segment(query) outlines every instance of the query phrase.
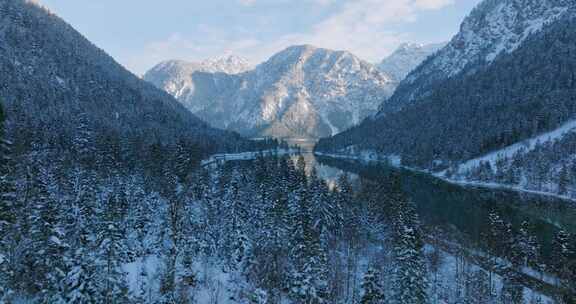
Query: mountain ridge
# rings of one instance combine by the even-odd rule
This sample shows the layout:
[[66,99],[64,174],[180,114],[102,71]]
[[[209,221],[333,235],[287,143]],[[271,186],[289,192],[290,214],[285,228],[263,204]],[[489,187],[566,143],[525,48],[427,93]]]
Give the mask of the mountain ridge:
[[399,82],[408,76],[408,74],[416,68],[429,57],[446,45],[448,43],[434,43],[430,44],[408,43],[403,43],[389,56],[382,60],[377,66],[381,71],[395,78],[395,80]]
[[60,136],[71,137],[78,113],[85,113],[95,129],[112,131],[122,135],[138,133],[142,135],[146,134],[151,141],[171,142],[182,136],[187,136],[189,140],[206,143],[210,146],[225,146],[217,138],[216,134],[229,139],[231,143],[240,143],[239,135],[210,128],[167,93],[158,89],[129,72],[101,49],[96,46],[59,17],[40,5],[28,1],[18,0],[1,0],[0,5],[0,39],[4,42],[0,47],[0,72],[3,81],[0,87],[0,97],[11,107],[15,107],[27,111],[32,123],[48,127],[39,128],[37,132],[47,132],[49,137]]
[[[572,27],[576,18],[575,8],[571,7],[562,16],[543,25],[543,29],[532,34],[510,52],[504,52],[495,58],[491,64],[475,66],[473,70],[462,72],[441,82],[428,94],[400,108],[366,121],[359,126],[337,136],[321,141],[318,147],[319,151],[342,152],[356,150],[371,150],[382,154],[400,156],[406,165],[431,170],[441,170],[458,165],[459,163],[511,145],[552,130],[572,119],[576,112],[572,103],[576,78],[571,70],[575,63],[571,54],[574,48],[572,35],[568,29]],[[411,75],[416,75],[437,58],[430,58]],[[489,0],[478,8],[494,7],[494,1]],[[392,102],[407,92],[398,92],[388,102]],[[516,0],[508,0],[500,5],[512,5]],[[441,51],[433,57],[443,56]]]
[[490,65],[497,56],[503,53],[510,53],[523,43],[530,34],[537,32],[545,25],[556,20],[565,14],[569,8],[574,7],[573,1],[567,0],[504,0],[484,0],[463,21],[459,31],[446,46],[438,51],[435,56],[429,58],[402,81],[395,93],[381,109],[379,115],[384,115],[398,110],[410,103],[429,95],[435,86],[448,79],[462,73],[474,73],[478,67]]
[[165,85],[168,81],[161,80],[151,72],[144,78],[169,92],[182,92],[178,98],[189,109],[214,126],[237,131],[247,136],[306,137],[316,138],[337,133],[355,124],[359,123],[383,101],[395,89],[395,83],[390,77],[379,72],[376,67],[346,51],[333,51],[308,45],[291,46],[274,55],[268,60],[258,65],[252,70],[240,74],[232,75],[221,73],[194,72],[190,77],[191,82],[172,88]]

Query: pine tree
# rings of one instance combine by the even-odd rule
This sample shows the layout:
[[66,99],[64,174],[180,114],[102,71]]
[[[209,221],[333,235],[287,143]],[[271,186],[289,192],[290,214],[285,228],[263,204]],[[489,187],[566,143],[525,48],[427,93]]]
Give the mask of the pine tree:
[[44,166],[35,171],[30,187],[32,189],[30,197],[31,198],[29,222],[30,226],[29,236],[32,242],[30,248],[31,252],[28,256],[31,260],[29,264],[32,268],[30,270],[30,277],[35,279],[29,286],[35,286],[36,291],[45,299],[49,302],[54,302],[60,295],[61,288],[60,284],[66,272],[65,264],[63,259],[64,253],[67,247],[59,209],[57,200],[50,194],[50,189],[53,179]]
[[536,237],[532,232],[532,228],[527,221],[523,221],[518,232],[516,239],[516,243],[517,251],[521,253],[522,261],[520,261],[521,265],[524,266],[537,265],[538,262],[540,246]]
[[2,106],[2,102],[0,100],[0,302],[9,297],[12,292],[12,281],[14,273],[13,264],[11,261],[14,258],[11,253],[14,244],[12,241],[18,231],[16,214],[18,213],[16,201],[16,190],[13,179],[14,164],[12,157],[12,143],[8,135],[5,122],[5,113]]
[[137,289],[133,297],[135,303],[139,304],[150,303],[151,301],[151,292],[149,284],[150,279],[148,271],[145,263],[145,259],[143,259],[138,273],[137,282]]
[[[293,259],[290,294],[292,298],[300,302],[314,304],[324,303],[327,299],[327,258],[323,248],[321,247],[319,233],[312,228],[312,216],[310,206],[310,194],[305,183],[298,192],[291,209],[294,227],[293,238]],[[301,165],[300,170],[305,169]],[[301,170],[298,174],[304,174]]]
[[128,288],[125,279],[125,274],[121,268],[122,263],[126,260],[127,250],[124,237],[125,233],[121,227],[123,216],[124,197],[120,195],[121,191],[117,191],[120,193],[115,193],[108,199],[102,221],[99,225],[99,229],[97,237],[98,253],[98,263],[103,280],[100,289],[106,303],[125,303],[127,300],[127,294]]
[[96,259],[93,253],[89,248],[87,243],[88,237],[84,236],[80,238],[84,241],[77,249],[70,249],[66,256],[66,262],[69,270],[66,274],[64,281],[64,295],[66,302],[72,304],[99,303],[103,301],[101,290],[99,285],[98,270],[96,264]]
[[427,287],[426,268],[423,251],[424,244],[422,238],[420,228],[420,222],[413,203],[407,199],[401,189],[401,185],[398,177],[393,176],[390,183],[392,193],[389,194],[390,203],[393,207],[393,229],[394,277],[394,288],[395,292],[394,297],[395,302],[401,304],[419,304],[427,302]]
[[563,165],[559,173],[558,182],[558,191],[557,189],[558,194],[562,195],[566,195],[568,191],[568,186],[570,182],[569,177],[568,170],[566,165]]
[[520,304],[524,303],[523,290],[523,286],[520,282],[519,276],[517,272],[511,272],[504,277],[502,290],[501,295],[501,299],[502,303],[507,304]]
[[556,233],[552,245],[552,259],[553,263],[552,267],[558,276],[561,284],[565,284],[569,281],[570,277],[570,265],[569,261],[574,253],[570,243],[570,234],[563,230],[561,230]]
[[363,304],[382,304],[386,303],[384,292],[384,290],[380,282],[380,274],[378,270],[374,267],[370,267],[366,273],[364,274],[363,281],[361,286],[363,293],[360,303]]
[[191,173],[192,169],[192,161],[190,151],[188,151],[186,143],[182,140],[179,140],[176,146],[174,154],[174,161],[173,159],[175,174],[177,176],[180,183],[185,183],[187,176]]
[[76,159],[82,164],[86,166],[90,166],[96,154],[95,151],[94,141],[95,141],[94,135],[90,127],[87,113],[80,111],[77,117],[76,126],[76,131],[73,138],[73,145],[74,151],[76,155]]

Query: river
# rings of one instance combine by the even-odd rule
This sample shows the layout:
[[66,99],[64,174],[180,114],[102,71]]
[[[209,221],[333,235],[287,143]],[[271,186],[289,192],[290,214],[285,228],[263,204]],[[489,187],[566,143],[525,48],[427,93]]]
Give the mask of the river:
[[564,200],[554,197],[508,190],[456,185],[442,180],[428,174],[392,167],[382,163],[353,160],[337,159],[314,155],[313,150],[314,142],[302,140],[289,141],[289,143],[299,145],[308,168],[315,168],[319,176],[330,184],[334,184],[340,174],[348,173],[355,181],[363,178],[378,182],[384,181],[391,172],[400,173],[404,190],[415,203],[422,222],[427,227],[437,227],[457,233],[461,233],[464,238],[475,243],[480,243],[487,230],[488,214],[492,211],[496,211],[507,221],[511,223],[514,229],[518,229],[523,221],[527,221],[533,225],[538,238],[543,248],[543,254],[547,256],[550,252],[551,243],[556,232],[561,228],[571,233],[576,233],[576,204],[571,201]]

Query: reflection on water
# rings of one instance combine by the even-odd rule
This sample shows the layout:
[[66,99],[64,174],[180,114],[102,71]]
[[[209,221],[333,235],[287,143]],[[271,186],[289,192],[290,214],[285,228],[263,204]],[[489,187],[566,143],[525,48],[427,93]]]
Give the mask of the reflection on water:
[[[363,163],[356,161],[318,157],[313,154],[314,141],[306,140],[285,139],[291,146],[296,145],[300,147],[309,172],[314,168],[319,176],[331,185],[336,183],[340,175],[347,173],[354,184],[358,184],[360,177],[378,182],[386,180],[391,171],[400,174],[404,190],[416,204],[418,212],[423,223],[428,226],[436,226],[462,233],[474,242],[480,243],[487,230],[487,219],[490,212],[496,211],[517,229],[523,221],[529,221],[535,228],[540,242],[547,253],[555,234],[560,227],[572,233],[576,233],[576,206],[570,202],[554,198],[505,190],[500,190],[464,187],[445,182],[429,175],[391,167],[378,163]],[[295,161],[300,156],[294,156]]]
[[435,226],[465,234],[472,242],[481,243],[483,237],[487,232],[487,221],[489,213],[495,211],[499,214],[515,228],[519,228],[523,221],[527,221],[534,226],[539,240],[545,250],[544,254],[549,254],[549,249],[555,234],[560,227],[572,233],[576,233],[576,206],[571,202],[551,197],[506,190],[464,187],[445,182],[430,175],[391,167],[378,163],[363,163],[355,161],[319,157],[315,160],[326,166],[337,168],[344,172],[355,173],[363,178],[378,182],[386,180],[391,172],[399,174],[402,182],[403,189],[415,203],[422,222],[428,226]]
[[[301,156],[303,157],[306,164],[306,169],[308,174],[311,174],[313,168],[316,170],[316,174],[325,181],[332,189],[336,184],[339,177],[347,172],[335,167],[319,162],[313,152],[316,141],[308,139],[283,139],[291,146],[298,146],[301,150],[301,155],[292,156],[294,162]],[[349,179],[353,181],[358,179],[358,175],[352,173],[348,173]]]

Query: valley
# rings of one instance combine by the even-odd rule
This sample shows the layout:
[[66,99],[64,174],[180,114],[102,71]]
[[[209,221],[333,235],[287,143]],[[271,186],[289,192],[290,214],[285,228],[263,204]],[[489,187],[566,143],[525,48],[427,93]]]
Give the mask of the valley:
[[569,304],[576,303],[576,4],[575,0],[363,0],[295,1],[235,0],[138,2],[138,9],[124,1],[0,0],[0,304]]
[[[291,158],[296,163],[300,157],[306,167],[307,174],[313,178],[317,176],[329,185],[337,186],[341,177],[347,175],[353,190],[362,193],[372,184],[390,180],[391,176],[399,176],[404,191],[412,199],[426,235],[425,242],[428,249],[443,256],[443,260],[432,272],[455,271],[457,276],[466,277],[477,267],[494,274],[494,281],[490,281],[494,294],[498,294],[504,280],[517,275],[526,289],[524,301],[539,299],[544,302],[575,292],[563,289],[555,275],[548,272],[553,263],[554,237],[562,228],[571,233],[575,233],[576,206],[573,202],[534,194],[526,194],[514,191],[467,187],[451,184],[428,174],[390,166],[382,162],[343,159],[315,155],[309,150],[302,149],[302,154],[294,154]],[[509,232],[515,234],[529,226],[537,245],[535,255],[540,260],[518,268],[504,261],[509,257],[503,256],[495,259],[494,255],[507,254],[499,251],[497,243],[487,246],[486,241],[494,228],[490,222],[494,215],[509,225]],[[458,278],[449,279],[444,273],[443,282],[428,287],[449,289],[451,299],[457,296],[458,291],[451,289],[458,284]],[[375,191],[374,207],[386,211],[385,203],[389,199],[385,196],[379,197]],[[257,155],[250,159],[239,160],[232,154],[227,162],[257,163]],[[367,247],[359,251],[360,259],[374,259]],[[452,263],[463,264],[454,271],[445,268],[455,267]],[[353,267],[368,267],[359,263]],[[439,293],[432,297],[442,297]]]

